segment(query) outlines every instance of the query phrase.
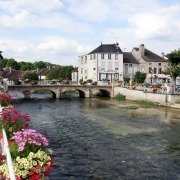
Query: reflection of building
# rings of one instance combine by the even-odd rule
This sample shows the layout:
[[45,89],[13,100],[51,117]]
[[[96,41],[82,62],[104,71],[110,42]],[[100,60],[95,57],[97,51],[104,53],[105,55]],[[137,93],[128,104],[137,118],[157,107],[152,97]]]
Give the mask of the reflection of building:
[[109,80],[107,81],[112,82],[113,79],[122,80],[123,80],[123,55],[122,51],[119,46],[117,42],[116,44],[102,44],[88,54],[80,56],[79,55],[78,64],[78,79],[81,80],[86,81],[90,79],[94,82],[98,82],[99,85],[102,81]]
[[144,44],[142,44],[138,47],[140,48],[133,48],[132,52],[131,52],[134,57],[135,57],[139,64],[139,68],[138,71],[147,73],[146,82],[151,82],[152,79],[152,83],[156,82],[159,83],[163,82],[168,81],[169,77],[164,74],[163,73],[164,69],[167,67],[168,63],[167,64],[167,59],[164,58],[164,53],[162,53],[162,57],[152,52],[145,48]]

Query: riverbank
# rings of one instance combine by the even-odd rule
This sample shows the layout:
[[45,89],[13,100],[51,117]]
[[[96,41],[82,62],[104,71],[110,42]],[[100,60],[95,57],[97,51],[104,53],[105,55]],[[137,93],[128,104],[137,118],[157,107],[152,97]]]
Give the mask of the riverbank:
[[146,92],[146,91],[130,89],[126,88],[118,87],[114,87],[114,96],[115,96],[120,93],[120,94],[125,95],[127,100],[131,100],[135,101],[140,100],[146,100],[154,102],[156,104],[157,104],[168,107],[175,108],[180,108],[180,104],[176,103],[180,101],[180,94],[170,94],[158,93]]

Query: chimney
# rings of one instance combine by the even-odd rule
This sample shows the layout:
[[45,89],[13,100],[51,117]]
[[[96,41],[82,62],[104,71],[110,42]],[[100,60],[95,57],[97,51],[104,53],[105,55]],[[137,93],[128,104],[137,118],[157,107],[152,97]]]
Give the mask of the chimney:
[[144,44],[141,44],[139,47],[139,51],[141,56],[144,56],[145,52],[144,54]]
[[165,55],[163,51],[161,54],[162,59],[163,58],[164,60]]

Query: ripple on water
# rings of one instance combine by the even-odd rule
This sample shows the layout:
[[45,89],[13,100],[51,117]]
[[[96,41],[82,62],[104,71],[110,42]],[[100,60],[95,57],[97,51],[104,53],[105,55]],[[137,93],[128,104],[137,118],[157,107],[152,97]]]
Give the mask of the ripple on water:
[[122,179],[170,179],[175,180],[179,178],[180,174],[180,168],[179,164],[180,160],[177,150],[168,151],[168,147],[172,148],[174,144],[180,144],[180,134],[179,132],[180,124],[177,119],[176,124],[170,123],[171,117],[179,117],[180,112],[160,107],[145,109],[141,108],[135,109],[121,109],[120,104],[110,100],[106,101],[98,99],[78,99],[76,100],[57,100],[35,101],[26,101],[22,103],[17,103],[15,106],[24,112],[29,113],[32,122],[32,126],[47,136],[54,151],[54,162],[51,174],[48,178],[54,180],[58,179],[65,180],[73,179],[84,180],[101,179],[105,180]]

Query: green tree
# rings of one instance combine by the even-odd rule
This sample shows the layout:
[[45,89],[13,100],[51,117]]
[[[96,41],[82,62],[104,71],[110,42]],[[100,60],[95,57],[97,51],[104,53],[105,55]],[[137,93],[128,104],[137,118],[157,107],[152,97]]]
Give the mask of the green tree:
[[46,75],[46,79],[48,80],[57,79],[67,79],[65,80],[69,79],[70,81],[71,77],[71,73],[74,68],[72,67],[74,66],[58,66],[60,67],[56,68],[52,71]]
[[20,67],[20,70],[24,71],[29,70],[33,70],[33,64],[30,62],[22,62],[24,61],[18,63]]
[[31,80],[36,80],[34,81],[38,80],[38,74],[34,72],[28,72],[26,73],[25,74],[23,77],[26,81],[26,79]]
[[46,79],[49,80],[56,79],[60,79],[61,78],[59,72],[61,71],[61,67],[54,69],[46,75]]
[[8,61],[8,59],[7,58],[3,58],[2,61],[2,67],[4,68],[8,66],[6,65]]
[[180,49],[176,50],[175,50],[165,56],[168,58],[168,66],[164,71],[164,73],[171,76],[173,85],[174,85],[174,90],[176,87],[176,79],[179,75],[180,77]]
[[144,83],[144,82],[146,78],[146,73],[145,73],[138,71],[135,73],[134,80],[135,82],[140,83]]
[[6,67],[11,68],[17,70],[19,70],[19,65],[16,60],[15,61],[12,57],[10,60],[9,58],[6,64]]
[[46,68],[49,63],[41,61],[37,61],[33,63],[34,69],[41,69]]

